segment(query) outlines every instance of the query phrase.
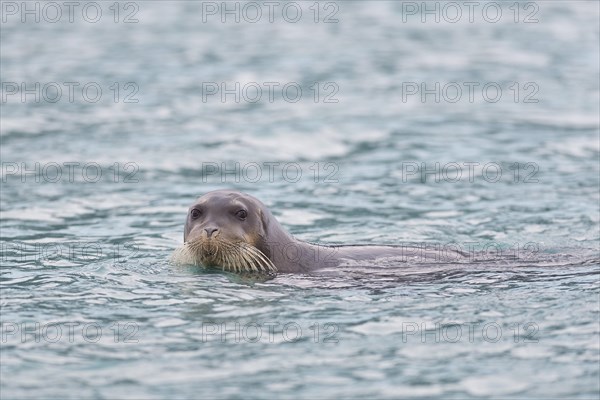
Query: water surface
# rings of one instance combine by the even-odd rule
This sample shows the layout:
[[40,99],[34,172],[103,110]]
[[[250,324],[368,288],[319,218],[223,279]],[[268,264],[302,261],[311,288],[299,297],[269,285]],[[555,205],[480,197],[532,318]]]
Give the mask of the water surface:
[[[337,23],[314,23],[310,2],[297,2],[304,11],[301,21],[221,22],[218,15],[203,22],[202,2],[138,1],[137,23],[114,23],[110,4],[102,2],[103,18],[96,24],[83,20],[35,23],[10,16],[2,26],[2,82],[59,83],[64,89],[60,102],[13,95],[2,101],[1,275],[2,347],[0,368],[3,398],[501,398],[597,398],[599,388],[599,129],[599,14],[597,2],[540,1],[535,23],[523,24],[525,2],[517,24],[505,2],[501,21],[421,22],[420,15],[403,14],[403,3],[390,1],[338,2]],[[253,282],[198,267],[172,265],[168,257],[180,245],[187,207],[197,196],[217,188],[235,188],[261,199],[296,238],[323,243],[368,243],[456,246],[488,255],[466,264],[373,263],[315,275],[282,275],[268,282]],[[280,95],[255,102],[206,95],[207,83],[296,83],[304,89],[300,101],[289,102]],[[458,100],[406,94],[411,83],[432,88],[450,83],[494,83],[502,87],[502,97],[494,103],[477,91],[472,101],[465,94]],[[100,101],[68,100],[64,82],[97,83],[103,90]],[[454,179],[454,165],[461,165],[461,179]],[[65,163],[77,163],[72,178]],[[56,179],[54,164],[61,167],[62,175]],[[315,103],[314,82],[321,89]],[[251,171],[260,166],[259,180]]]

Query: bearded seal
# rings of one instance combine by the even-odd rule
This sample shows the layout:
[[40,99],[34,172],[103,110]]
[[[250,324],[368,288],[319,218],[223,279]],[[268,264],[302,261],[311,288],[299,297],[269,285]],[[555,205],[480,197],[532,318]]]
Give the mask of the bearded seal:
[[[257,199],[245,193],[229,190],[216,190],[199,197],[189,208],[184,230],[184,245],[175,251],[172,260],[179,264],[201,264],[207,267],[216,267],[228,272],[274,276],[278,273],[309,273],[314,270],[331,267],[354,261],[362,261],[388,257],[400,257],[404,260],[419,258],[432,259],[439,259],[440,254],[404,246],[378,245],[355,245],[333,246],[305,242],[296,239],[285,230],[264,204]],[[463,254],[456,252],[450,255],[450,261],[454,261]]]

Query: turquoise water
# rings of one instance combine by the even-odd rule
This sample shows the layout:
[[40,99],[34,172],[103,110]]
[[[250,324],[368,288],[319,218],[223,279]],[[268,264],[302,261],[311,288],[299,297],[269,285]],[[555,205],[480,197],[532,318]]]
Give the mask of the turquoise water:
[[[494,23],[493,9],[476,8],[470,23],[465,5],[458,22],[440,2],[440,22],[420,8],[421,3],[382,1],[296,2],[282,15],[282,2],[270,21],[266,5],[256,23],[253,10],[240,3],[240,23],[223,13],[220,3],[141,1],[126,3],[97,2],[103,16],[95,23],[92,7],[83,17],[78,7],[70,23],[66,7],[55,24],[53,11],[40,3],[40,22],[10,7],[2,9],[1,215],[1,338],[1,398],[597,398],[600,391],[599,264],[599,7],[597,2],[540,1],[518,3],[499,3],[503,15]],[[408,244],[432,249],[460,248],[471,256],[469,263],[380,261],[312,275],[283,275],[261,284],[199,267],[173,265],[168,258],[181,243],[187,207],[200,195],[217,188],[235,188],[261,199],[298,239],[321,243]],[[295,23],[291,7],[300,8],[303,16]]]

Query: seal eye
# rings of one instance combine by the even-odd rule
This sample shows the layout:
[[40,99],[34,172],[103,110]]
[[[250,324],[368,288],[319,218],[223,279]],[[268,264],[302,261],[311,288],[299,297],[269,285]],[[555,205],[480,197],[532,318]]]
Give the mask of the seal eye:
[[200,217],[201,213],[201,211],[197,209],[192,209],[190,213],[192,219],[196,219]]
[[244,220],[247,218],[247,211],[245,210],[238,210],[235,215],[239,218],[239,219]]

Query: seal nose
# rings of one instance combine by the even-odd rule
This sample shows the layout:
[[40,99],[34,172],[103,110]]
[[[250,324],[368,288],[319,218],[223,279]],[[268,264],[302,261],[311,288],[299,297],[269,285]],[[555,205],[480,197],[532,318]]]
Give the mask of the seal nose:
[[213,227],[209,228],[205,228],[206,234],[207,232],[207,237],[211,238],[212,234],[219,230],[216,228],[212,228]]

